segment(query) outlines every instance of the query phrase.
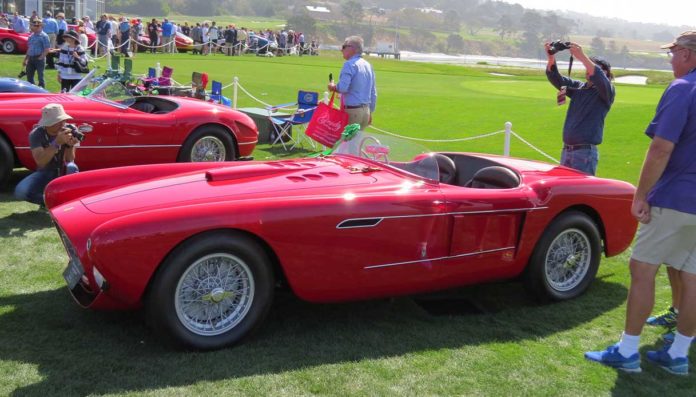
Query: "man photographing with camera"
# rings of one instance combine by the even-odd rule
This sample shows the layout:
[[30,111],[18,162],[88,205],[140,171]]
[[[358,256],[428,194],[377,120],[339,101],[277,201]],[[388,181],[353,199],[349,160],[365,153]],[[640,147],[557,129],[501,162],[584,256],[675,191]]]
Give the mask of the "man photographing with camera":
[[[546,72],[547,77],[551,84],[559,90],[558,97],[559,105],[564,103],[566,96],[571,99],[563,129],[563,140],[564,144],[561,157],[561,164],[565,166],[579,170],[591,175],[595,175],[599,156],[597,147],[602,141],[603,137],[604,121],[613,103],[615,96],[615,90],[611,82],[613,78],[610,64],[605,60],[594,57],[587,57],[580,45],[570,42],[563,42],[557,41],[552,43],[546,43],[545,47],[548,57]],[[555,54],[566,49],[570,50],[571,56],[581,61],[586,70],[586,81],[579,81],[561,75],[556,64]]]
[[32,156],[37,165],[37,170],[25,178],[16,186],[15,193],[16,198],[43,206],[43,196],[44,190],[48,183],[59,176],[78,172],[78,168],[75,162],[75,147],[79,142],[82,135],[73,125],[67,124],[67,120],[73,119],[64,110],[60,104],[47,104],[42,110],[42,115],[38,125],[33,128],[29,135],[29,139]]

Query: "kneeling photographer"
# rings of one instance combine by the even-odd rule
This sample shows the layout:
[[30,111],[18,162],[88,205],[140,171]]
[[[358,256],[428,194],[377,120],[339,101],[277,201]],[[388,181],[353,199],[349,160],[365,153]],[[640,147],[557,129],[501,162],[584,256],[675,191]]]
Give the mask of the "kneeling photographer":
[[[594,57],[587,57],[580,45],[570,42],[555,41],[551,43],[546,43],[545,47],[548,57],[546,72],[547,77],[551,84],[558,89],[558,105],[565,103],[566,96],[571,99],[563,129],[563,140],[564,144],[561,157],[561,164],[584,172],[591,175],[595,175],[599,157],[597,145],[601,144],[603,137],[604,121],[613,103],[615,95],[615,89],[611,82],[613,78],[610,64],[605,60]],[[576,58],[583,64],[586,70],[586,81],[579,81],[561,75],[556,64],[555,54],[566,49],[570,51],[571,59]]]
[[79,172],[75,160],[76,146],[83,135],[72,125],[66,122],[72,118],[64,110],[60,104],[47,104],[42,110],[42,115],[38,125],[33,128],[29,135],[29,139],[32,156],[37,165],[37,170],[25,178],[16,186],[15,195],[18,199],[31,202],[43,206],[43,196],[44,190],[48,183],[59,176]]

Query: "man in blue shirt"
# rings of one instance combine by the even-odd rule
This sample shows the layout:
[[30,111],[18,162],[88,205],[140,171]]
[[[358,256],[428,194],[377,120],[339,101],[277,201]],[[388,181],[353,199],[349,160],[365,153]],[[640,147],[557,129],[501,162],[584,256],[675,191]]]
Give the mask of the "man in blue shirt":
[[662,47],[669,49],[670,61],[675,78],[665,91],[659,103],[654,117],[645,132],[652,140],[645,158],[632,206],[632,213],[641,223],[630,262],[631,284],[628,295],[625,328],[620,342],[604,351],[585,353],[586,358],[617,368],[635,372],[640,372],[640,354],[638,350],[642,329],[654,305],[655,277],[660,265],[666,263],[668,270],[679,282],[679,310],[676,330],[673,342],[665,344],[661,350],[647,352],[647,358],[669,372],[679,375],[687,375],[689,363],[687,355],[696,327],[696,188],[696,92],[696,31],[683,32],[674,42]]
[[96,27],[98,38],[98,46],[97,55],[102,55],[109,51],[109,47],[108,43],[111,36],[111,25],[106,14],[102,14],[99,21],[97,22]]
[[372,121],[372,114],[375,110],[377,97],[374,71],[369,63],[361,57],[363,50],[363,39],[358,36],[351,36],[346,38],[342,47],[342,56],[346,60],[341,71],[338,84],[330,82],[327,89],[332,92],[339,92],[342,96],[342,102],[349,117],[349,124],[358,123],[363,131]]
[[168,53],[172,53],[172,42],[174,34],[174,27],[170,21],[166,17],[162,24],[162,30],[163,52]]
[[12,24],[12,29],[18,33],[26,33],[28,28],[26,20],[22,17],[20,16],[18,12],[15,12],[13,17]]
[[56,20],[52,17],[52,13],[50,11],[46,11],[45,16],[43,20],[43,31],[48,35],[51,48],[55,48],[56,44],[58,29],[58,24]]
[[550,43],[546,43],[545,47],[548,55],[548,59],[546,72],[548,80],[559,90],[559,96],[567,95],[571,100],[563,130],[563,140],[564,144],[561,157],[561,164],[565,166],[579,170],[591,175],[595,175],[599,156],[597,149],[603,138],[604,120],[614,100],[615,94],[614,88],[610,81],[613,77],[609,63],[599,58],[588,58],[584,53],[579,45],[575,43],[569,43],[569,49],[572,56],[582,62],[586,70],[586,82],[573,80],[560,74],[556,65],[555,54],[550,53]]
[[64,13],[61,12],[56,15],[57,31],[57,39],[56,43],[59,45],[63,44],[63,39],[62,37],[64,33],[68,31],[68,26]]
[[42,21],[38,19],[31,21],[30,27],[32,34],[29,38],[27,51],[22,65],[26,68],[27,77],[27,81],[34,84],[34,77],[35,73],[38,73],[39,86],[45,87],[44,73],[46,58],[52,48],[49,41],[48,35],[42,31]]

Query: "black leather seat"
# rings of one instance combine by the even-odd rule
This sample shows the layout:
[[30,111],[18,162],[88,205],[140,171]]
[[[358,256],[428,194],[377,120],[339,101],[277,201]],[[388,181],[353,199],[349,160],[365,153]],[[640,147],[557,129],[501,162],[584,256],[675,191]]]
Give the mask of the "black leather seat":
[[456,166],[455,162],[449,157],[445,155],[436,152],[433,156],[438,164],[439,177],[440,183],[451,184],[455,184],[457,175]]
[[499,166],[490,166],[481,169],[475,173],[471,180],[467,182],[466,187],[478,188],[501,189],[514,188],[520,185],[520,177],[514,172],[507,168]]

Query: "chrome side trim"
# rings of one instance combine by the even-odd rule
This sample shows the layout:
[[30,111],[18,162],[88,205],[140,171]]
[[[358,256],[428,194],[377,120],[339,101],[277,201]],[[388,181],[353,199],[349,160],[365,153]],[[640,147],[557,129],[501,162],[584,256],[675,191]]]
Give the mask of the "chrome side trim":
[[454,258],[458,258],[478,255],[492,253],[514,249],[515,249],[515,246],[507,247],[489,250],[485,250],[451,256],[447,256],[436,258],[429,258],[417,260],[401,262],[385,264],[367,266],[362,269],[367,270],[382,268],[398,266],[418,263],[425,262],[445,260]]
[[[341,226],[348,222],[353,222],[368,221],[374,219],[380,219],[380,221],[387,219],[421,218],[422,217],[447,216],[456,215],[483,214],[502,213],[535,211],[547,209],[549,207],[533,207],[535,208],[521,209],[514,209],[492,210],[482,211],[460,212],[454,212],[430,214],[407,215],[389,216],[362,218],[350,218],[342,221],[335,227],[338,229],[347,229],[352,227],[343,227]],[[363,227],[372,227],[370,226],[360,226]],[[376,226],[379,222],[378,223],[371,226]]]
[[[78,146],[79,149],[110,149],[129,148],[127,149],[136,148],[177,148],[183,145],[126,145],[124,146]],[[24,150],[26,149],[30,149],[30,147],[16,147],[16,149],[20,149]]]
[[258,140],[255,141],[240,143],[237,144],[241,146],[244,145],[256,145],[258,142]]

